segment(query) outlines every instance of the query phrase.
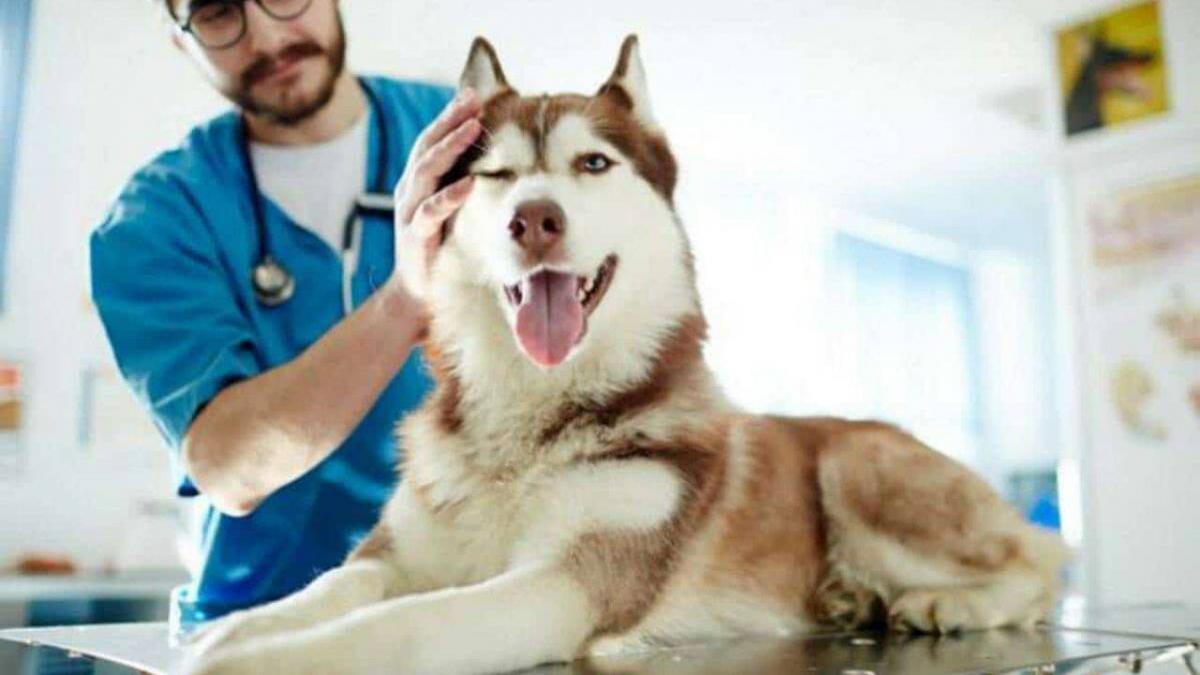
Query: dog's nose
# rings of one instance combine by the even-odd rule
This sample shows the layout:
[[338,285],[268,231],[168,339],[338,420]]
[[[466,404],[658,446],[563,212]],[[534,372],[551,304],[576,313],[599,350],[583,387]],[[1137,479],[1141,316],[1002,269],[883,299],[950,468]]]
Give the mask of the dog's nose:
[[508,227],[513,238],[519,246],[531,254],[540,257],[560,243],[565,232],[566,218],[562,209],[555,201],[545,199],[525,201],[518,205]]

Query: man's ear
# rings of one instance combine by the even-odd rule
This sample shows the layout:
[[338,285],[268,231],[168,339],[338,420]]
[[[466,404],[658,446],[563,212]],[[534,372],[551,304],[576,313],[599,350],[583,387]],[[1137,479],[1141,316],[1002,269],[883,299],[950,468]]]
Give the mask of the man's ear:
[[487,100],[497,93],[505,89],[512,90],[506,79],[495,51],[491,44],[482,37],[478,37],[472,42],[467,61],[459,82],[460,88],[470,87],[474,89],[480,100]]
[[651,110],[646,78],[639,52],[637,35],[630,34],[623,40],[616,65],[608,79],[597,92],[597,96],[607,95],[616,97],[631,110],[635,118],[644,126],[654,129],[659,128]]

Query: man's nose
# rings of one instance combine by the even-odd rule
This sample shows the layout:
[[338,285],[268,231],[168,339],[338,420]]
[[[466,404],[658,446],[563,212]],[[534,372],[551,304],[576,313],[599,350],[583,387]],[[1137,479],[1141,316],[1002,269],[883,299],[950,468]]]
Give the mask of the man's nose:
[[566,218],[562,208],[554,201],[547,199],[525,201],[518,205],[508,226],[511,235],[516,243],[533,257],[540,259],[560,245],[565,234]]
[[251,0],[246,0],[243,4],[245,14],[246,28],[245,40],[249,48],[254,52],[271,55],[277,53],[288,41],[288,33],[285,29],[285,22],[275,19],[266,13],[258,3]]

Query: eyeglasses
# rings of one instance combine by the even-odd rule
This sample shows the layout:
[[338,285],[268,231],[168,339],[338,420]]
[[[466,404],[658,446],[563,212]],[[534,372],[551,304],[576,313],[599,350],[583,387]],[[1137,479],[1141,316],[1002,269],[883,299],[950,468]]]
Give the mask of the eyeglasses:
[[[187,18],[178,25],[181,30],[190,34],[204,47],[215,50],[230,48],[243,38],[247,30],[245,3],[251,0],[193,0]],[[268,16],[280,21],[292,20],[304,13],[312,5],[312,0],[253,0]]]

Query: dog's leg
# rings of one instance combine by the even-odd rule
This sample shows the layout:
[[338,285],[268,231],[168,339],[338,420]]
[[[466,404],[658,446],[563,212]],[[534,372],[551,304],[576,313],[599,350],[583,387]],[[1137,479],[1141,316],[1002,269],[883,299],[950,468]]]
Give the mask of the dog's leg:
[[395,568],[385,561],[374,558],[360,558],[322,574],[304,589],[282,599],[254,608],[233,613],[216,621],[197,635],[192,651],[199,656],[233,643],[267,635],[306,628],[344,615],[360,607],[383,600],[399,579]]
[[560,567],[550,566],[518,569],[477,585],[397,598],[363,608],[319,626],[234,645],[213,655],[196,673],[206,675],[271,672],[301,673],[475,673],[508,671],[574,658],[593,629],[592,611],[585,590]]
[[[850,433],[821,451],[818,474],[830,545],[830,575],[825,588],[837,593],[825,605],[881,601],[893,627],[939,632],[1033,623],[1052,607],[1057,591],[1057,575],[1067,556],[1060,540],[1028,524],[987,485],[964,467],[899,432],[875,429]],[[839,607],[853,624],[865,618],[865,612]]]
[[[383,518],[340,567],[327,571],[302,590],[272,603],[232,614],[216,621],[197,636],[190,652],[199,658],[237,642],[262,636],[303,629],[340,617],[358,608],[400,595],[421,592],[448,585],[449,581],[438,577],[436,566],[436,542],[428,536],[430,529],[425,513],[413,503],[411,491],[406,482],[401,482]],[[425,552],[425,558],[414,557],[414,552]]]

